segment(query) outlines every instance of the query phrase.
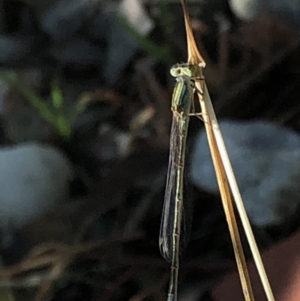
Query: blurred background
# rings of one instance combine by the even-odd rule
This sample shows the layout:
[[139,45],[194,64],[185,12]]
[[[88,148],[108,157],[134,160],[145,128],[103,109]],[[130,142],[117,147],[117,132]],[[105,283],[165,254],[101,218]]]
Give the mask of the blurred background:
[[[168,74],[172,64],[186,62],[186,39],[180,0],[79,0],[23,1],[1,0],[0,5],[0,205],[1,255],[0,286],[1,300],[92,300],[150,300],[166,300],[169,266],[159,254],[158,239],[168,162],[171,116],[170,104],[175,80]],[[299,227],[300,135],[299,106],[300,84],[300,1],[190,0],[189,5],[196,40],[207,64],[204,73],[213,102],[259,246],[263,250],[295,233]],[[209,300],[210,291],[227,272],[236,268],[201,119],[191,118],[187,152],[186,201],[195,205],[189,220],[191,226],[190,242],[182,255],[180,271],[180,300]],[[245,255],[250,256],[245,238]]]

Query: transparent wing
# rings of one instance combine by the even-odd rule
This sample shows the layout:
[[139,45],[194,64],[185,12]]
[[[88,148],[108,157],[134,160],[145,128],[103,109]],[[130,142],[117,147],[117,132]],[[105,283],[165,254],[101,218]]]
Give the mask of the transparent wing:
[[[169,165],[168,169],[164,202],[161,223],[159,242],[161,254],[169,263],[171,261],[173,252],[173,239],[175,214],[181,214],[181,225],[180,250],[184,249],[187,243],[190,229],[192,209],[192,198],[186,198],[183,200],[182,211],[177,213],[175,204],[178,193],[178,189],[184,189],[183,185],[185,182],[184,176],[185,150],[187,131],[189,121],[188,117],[181,117],[180,121],[178,116],[174,115],[172,123],[169,160]],[[182,134],[182,118],[187,118],[184,122],[185,135]],[[182,183],[181,187],[178,186],[178,183]],[[179,168],[181,168],[182,172],[179,172]],[[186,212],[186,206],[189,210]]]

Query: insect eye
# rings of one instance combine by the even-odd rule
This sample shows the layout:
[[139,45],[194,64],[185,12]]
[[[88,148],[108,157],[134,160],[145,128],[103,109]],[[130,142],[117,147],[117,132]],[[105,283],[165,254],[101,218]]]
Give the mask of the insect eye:
[[176,72],[177,75],[179,75],[183,72],[182,71],[181,69],[177,69]]

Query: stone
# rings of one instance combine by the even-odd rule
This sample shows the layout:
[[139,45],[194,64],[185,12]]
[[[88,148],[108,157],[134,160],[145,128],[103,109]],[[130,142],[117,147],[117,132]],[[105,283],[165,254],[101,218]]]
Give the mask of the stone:
[[0,150],[0,224],[3,236],[2,243],[7,246],[10,242],[10,235],[32,219],[37,217],[46,212],[51,210],[66,200],[68,196],[68,184],[71,180],[73,175],[72,166],[66,157],[57,149],[51,146],[44,145],[31,142],[2,148]]
[[[153,21],[149,17],[141,4],[139,0],[122,0],[118,7],[117,13],[114,18],[111,19],[109,29],[109,34],[107,52],[107,62],[103,67],[103,73],[106,80],[111,84],[115,82],[120,74],[141,45],[141,43],[135,35],[139,35],[145,38],[154,27]],[[122,17],[124,20],[120,21]],[[134,30],[135,34],[132,34]]]
[[33,38],[24,36],[14,36],[2,34],[0,36],[0,63],[6,64],[18,61],[22,59],[27,55],[29,54],[33,47],[34,43],[34,42]]
[[51,56],[61,64],[74,64],[78,66],[87,65],[92,65],[94,64],[99,66],[104,63],[104,55],[102,49],[94,45],[84,38],[74,37],[75,38],[68,39],[66,43],[57,45],[54,45],[50,51]]
[[[300,178],[300,135],[290,130],[271,123],[262,121],[247,122],[221,121],[220,126],[240,190],[249,216],[253,224],[260,227],[279,225],[292,216],[300,204],[300,188],[299,184]],[[206,137],[206,133],[202,130],[196,138],[194,149],[192,153],[190,169],[191,179],[197,187],[213,193],[218,193],[218,187]]]
[[251,20],[258,16],[265,8],[266,10],[266,0],[261,0],[263,1],[257,0],[229,0],[229,5],[234,14],[239,18],[243,20]]
[[54,3],[47,8],[44,12],[39,15],[39,19],[42,29],[50,35],[53,39],[58,40],[62,40],[67,38],[71,36],[80,29],[83,25],[90,17],[93,13],[91,2],[88,0],[59,0]]
[[249,21],[254,19],[264,12],[270,12],[278,14],[286,23],[292,26],[297,29],[300,29],[300,2],[297,0],[292,0],[288,1],[282,0],[229,0],[229,5],[234,14],[240,19]]

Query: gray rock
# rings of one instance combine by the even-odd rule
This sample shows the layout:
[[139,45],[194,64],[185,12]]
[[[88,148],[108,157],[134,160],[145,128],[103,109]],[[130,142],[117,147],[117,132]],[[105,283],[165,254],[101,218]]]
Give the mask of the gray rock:
[[[107,52],[107,63],[104,67],[104,75],[109,82],[113,83],[135,53],[137,49],[141,46],[141,42],[137,37],[137,35],[146,38],[147,34],[151,31],[154,25],[151,19],[150,19],[140,1],[136,0],[121,0],[115,16],[112,20],[110,28]],[[121,22],[119,17],[116,16],[118,15],[126,21]]]
[[300,28],[300,1],[298,0],[291,0],[287,1],[279,0],[273,1],[275,0],[268,0],[268,2],[270,9],[271,10],[278,13],[285,21],[286,22],[294,27],[299,30]]
[[101,11],[99,11],[92,17],[87,25],[87,32],[89,37],[94,40],[105,40],[105,41],[109,39],[110,31],[109,29],[113,20],[108,14]]
[[243,20],[249,20],[253,19],[266,8],[266,0],[229,0],[229,4],[231,9],[235,15],[239,18]]
[[57,60],[61,63],[64,64],[90,65],[94,64],[101,65],[104,61],[104,56],[103,52],[101,48],[95,46],[88,41],[82,38],[76,37],[69,40],[65,44],[56,45],[50,50],[50,54]]
[[32,37],[20,36],[14,36],[1,34],[0,37],[0,63],[6,64],[9,63],[21,60],[22,59],[27,55],[28,55],[33,47],[34,43],[34,39]]
[[[263,226],[279,225],[292,216],[300,204],[300,136],[292,131],[270,123],[260,121],[252,122],[245,122],[223,121],[220,124],[221,130],[224,136],[225,142],[248,214],[254,225],[265,227]],[[196,140],[191,160],[191,178],[195,185],[203,189],[214,193],[218,193],[218,188],[210,154],[209,151],[205,132],[200,132]]]
[[10,242],[7,240],[12,232],[18,229],[30,220],[52,209],[58,204],[66,200],[68,189],[68,182],[72,177],[72,169],[71,165],[65,156],[59,151],[52,147],[34,143],[27,143],[12,147],[0,148],[0,223],[1,229],[4,234],[4,243]]
[[300,29],[300,0],[288,0],[290,1],[282,0],[229,0],[229,4],[232,10],[237,17],[243,20],[251,20],[253,19],[265,11],[276,13],[283,18],[284,21],[298,29]]
[[47,32],[53,39],[60,40],[65,39],[75,33],[90,17],[93,13],[91,2],[90,0],[58,0],[39,16],[41,26],[45,32]]
[[108,82],[113,83],[117,79],[119,75],[135,53],[139,47],[138,43],[129,33],[129,32],[116,21],[111,24],[110,30],[110,34],[108,43],[106,64],[104,65],[103,74]]

